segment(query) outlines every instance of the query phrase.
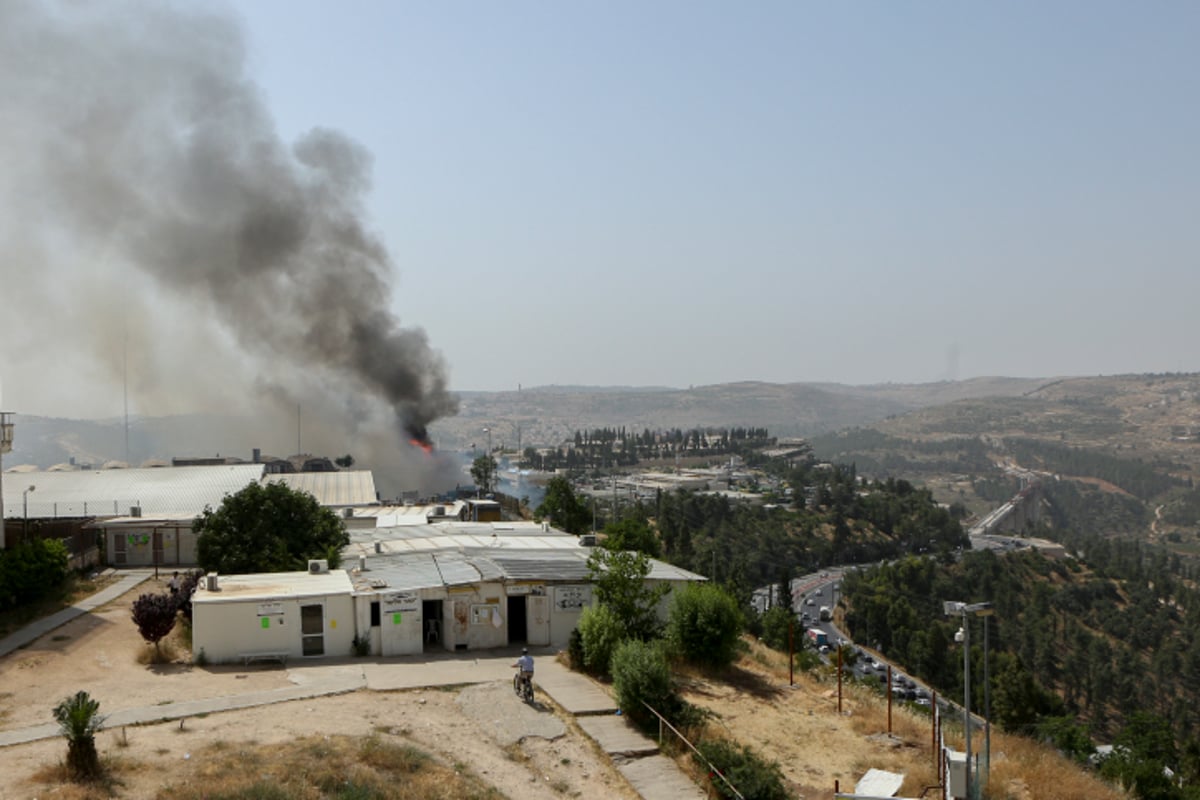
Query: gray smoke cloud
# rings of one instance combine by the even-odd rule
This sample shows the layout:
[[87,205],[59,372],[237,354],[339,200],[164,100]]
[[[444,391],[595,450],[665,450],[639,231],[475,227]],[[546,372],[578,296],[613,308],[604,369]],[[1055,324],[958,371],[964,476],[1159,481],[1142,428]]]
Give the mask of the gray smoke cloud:
[[[329,430],[307,441],[345,444],[350,431],[362,446],[381,451],[397,447],[401,426],[422,436],[431,421],[457,411],[442,361],[419,328],[403,327],[391,310],[393,265],[382,243],[364,224],[363,198],[370,186],[371,157],[362,147],[336,131],[316,128],[288,147],[281,139],[258,88],[247,75],[245,42],[235,20],[223,13],[166,3],[57,3],[8,0],[0,4],[0,90],[3,226],[6,303],[44,302],[87,330],[76,345],[93,347],[99,363],[90,368],[113,375],[123,345],[140,369],[134,387],[145,414],[175,411],[163,385],[217,402],[243,385],[265,404],[281,408],[299,403],[328,422]],[[383,445],[369,435],[382,424],[392,429]]]

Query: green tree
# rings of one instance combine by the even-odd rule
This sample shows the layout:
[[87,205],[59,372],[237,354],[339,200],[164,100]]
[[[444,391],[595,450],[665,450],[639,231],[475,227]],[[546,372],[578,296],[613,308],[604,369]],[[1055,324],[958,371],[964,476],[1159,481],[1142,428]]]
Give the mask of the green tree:
[[646,582],[651,570],[650,560],[645,554],[626,551],[611,551],[598,548],[589,556],[588,563],[589,572],[599,603],[608,606],[624,623],[630,637],[645,640],[655,636],[659,627],[656,610],[659,602],[671,589],[668,584],[651,584]]
[[348,469],[354,465],[355,461],[352,455],[348,454],[337,458],[333,461],[336,465],[344,469]]
[[557,528],[577,535],[586,532],[590,526],[591,514],[586,504],[577,497],[568,479],[562,476],[557,476],[548,482],[545,495],[542,502],[535,511],[536,518],[547,519]]
[[498,467],[497,461],[489,453],[475,458],[470,469],[470,473],[475,484],[482,493],[486,494],[494,492]]
[[604,528],[606,537],[603,543],[604,547],[611,550],[629,550],[641,552],[653,558],[661,558],[661,545],[657,536],[645,520],[633,518],[628,518],[617,522],[611,523]]
[[147,593],[138,597],[132,604],[132,618],[144,640],[155,646],[156,657],[161,657],[160,642],[174,629],[179,609],[179,601],[174,597],[161,593]]
[[272,482],[265,485],[251,483],[238,493],[227,496],[217,510],[207,508],[192,524],[197,535],[197,559],[203,570],[234,574],[304,570],[310,558],[327,558],[332,568],[339,563],[340,550],[349,543],[349,536],[334,513],[320,505],[312,495],[292,489],[285,484]]
[[[783,606],[775,606],[764,612],[761,619],[762,625],[762,640],[767,646],[780,651],[786,651],[788,647],[789,626],[793,625],[794,617],[793,613]],[[803,637],[803,628],[793,628],[793,635],[796,640],[794,644],[798,647]]]
[[611,657],[616,648],[627,636],[625,624],[609,606],[601,604],[585,607],[581,613],[578,625],[583,649],[583,661],[585,668],[589,671],[602,676],[609,676]]
[[74,695],[66,698],[53,709],[53,717],[59,725],[61,734],[67,739],[68,745],[67,765],[73,777],[78,780],[91,780],[100,775],[99,759],[95,744],[95,734],[101,727],[105,718],[98,714],[99,702],[93,699],[84,691],[80,691]]
[[674,595],[667,623],[667,637],[678,653],[691,662],[717,668],[727,667],[736,657],[743,620],[735,599],[718,586],[707,583],[693,583]]
[[647,724],[656,718],[645,708],[645,703],[668,718],[678,704],[671,677],[671,673],[667,658],[660,643],[650,643],[634,640],[626,640],[619,645],[612,656],[611,669],[615,694],[622,712],[631,719],[640,724]]

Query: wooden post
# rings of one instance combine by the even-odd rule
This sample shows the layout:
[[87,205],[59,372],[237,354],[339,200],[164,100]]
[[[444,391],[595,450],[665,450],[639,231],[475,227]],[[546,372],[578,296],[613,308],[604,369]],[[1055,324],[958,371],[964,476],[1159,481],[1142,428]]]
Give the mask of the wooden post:
[[890,664],[887,667],[886,678],[887,676],[887,709],[888,733],[892,734],[892,668]]
[[794,624],[794,620],[790,619],[788,636],[789,646],[789,686],[794,686],[794,641],[793,636]]
[[841,714],[843,710],[843,671],[842,648],[840,645],[837,649],[838,659],[837,673],[838,677],[838,713]]

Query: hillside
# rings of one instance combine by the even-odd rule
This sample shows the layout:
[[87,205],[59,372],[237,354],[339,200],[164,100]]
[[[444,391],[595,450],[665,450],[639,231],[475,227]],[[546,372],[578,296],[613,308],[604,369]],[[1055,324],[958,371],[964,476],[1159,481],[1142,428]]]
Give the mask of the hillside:
[[[418,797],[468,796],[540,800],[564,797],[634,797],[621,777],[573,723],[540,696],[536,712],[519,704],[503,681],[388,691],[361,690],[101,732],[97,744],[116,774],[113,783],[89,788],[63,785],[59,767],[66,746],[59,737],[0,748],[0,765],[5,775],[0,798],[52,795],[80,800],[105,797],[281,797],[276,781],[293,790],[306,779],[315,784],[305,796]],[[731,672],[714,675],[688,670],[675,673],[684,699],[711,712],[711,728],[778,762],[792,797],[830,800],[835,779],[846,789],[872,766],[905,774],[904,794],[915,796],[933,780],[933,754],[929,714],[896,705],[889,737],[887,707],[876,686],[847,683],[842,714],[837,713],[836,681],[828,668],[796,673],[796,683],[789,686],[786,656],[751,642]],[[193,666],[185,660],[157,666],[138,663],[146,648],[129,621],[129,603],[144,587],[0,660],[0,675],[7,692],[0,695],[0,732],[43,723],[55,701],[83,686],[102,701],[102,711],[249,692],[262,693],[362,669],[367,660],[346,660],[287,669]],[[994,731],[992,786],[1015,800],[1118,800],[1121,796],[1050,750]],[[398,795],[374,777],[398,748],[442,771],[434,776],[445,793]],[[352,780],[375,790],[356,794],[322,791]],[[705,778],[683,751],[679,762],[701,782]],[[951,720],[945,730],[949,743],[962,746]],[[539,719],[523,734],[520,729],[526,712]],[[171,644],[186,654],[184,642],[174,637]],[[562,733],[544,733],[557,722]],[[363,753],[358,765],[347,753]]]
[[[429,431],[441,449],[467,449],[486,440],[488,428],[494,444],[534,446],[558,444],[579,429],[623,425],[631,429],[742,425],[767,427],[774,436],[807,435],[875,422],[906,411],[968,398],[1021,395],[1048,382],[1042,379],[980,378],[966,381],[907,385],[846,386],[835,384],[775,384],[752,382],[695,387],[687,390],[652,387],[542,387],[513,392],[460,392],[461,408],[457,416],[438,420]],[[296,449],[296,418],[250,419],[213,413],[168,417],[133,417],[129,432],[129,462],[134,463],[177,456],[228,454],[247,458],[254,446],[274,455],[288,455]],[[40,417],[31,412],[16,415],[17,428],[13,453],[5,457],[6,466],[28,463],[44,468],[71,460],[94,464],[126,459],[124,420],[75,420]],[[306,428],[319,428],[320,420],[306,419]]]

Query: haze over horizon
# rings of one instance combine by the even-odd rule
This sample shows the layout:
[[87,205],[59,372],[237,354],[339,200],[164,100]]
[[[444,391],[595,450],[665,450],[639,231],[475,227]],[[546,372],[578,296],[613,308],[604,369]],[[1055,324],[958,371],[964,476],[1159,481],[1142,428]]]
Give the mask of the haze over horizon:
[[[436,377],[401,403],[424,421],[452,411],[448,392],[557,385],[680,387],[755,380],[777,383],[919,383],[984,376],[1038,377],[1200,371],[1192,309],[1200,282],[1200,229],[1191,221],[1200,198],[1198,7],[1183,3],[1146,10],[1115,2],[970,6],[665,3],[592,6],[359,4],[352,12],[319,2],[178,2],[89,8],[18,1],[4,5],[0,60],[14,88],[0,106],[17,124],[0,133],[7,168],[0,178],[0,405],[25,414],[87,418],[120,417],[127,373],[130,413],[150,416],[256,403],[288,407],[300,399],[350,431],[385,430],[387,400],[372,400],[371,376],[352,377],[337,345],[323,364],[290,341],[305,341],[331,292],[380,301],[366,316],[411,348],[413,375]],[[269,244],[302,235],[305,269],[266,274],[243,239],[225,242],[219,224],[230,207],[225,180],[268,207]],[[190,159],[205,119],[253,121],[221,128],[223,147],[264,154],[277,189],[245,191],[245,174],[181,167],[142,143],[170,140]],[[138,202],[80,212],[84,202],[120,188]],[[309,238],[327,229],[345,249],[335,252]],[[113,75],[139,75],[126,96]],[[291,211],[303,212],[303,224],[275,225]],[[171,248],[142,234],[171,231]]]

